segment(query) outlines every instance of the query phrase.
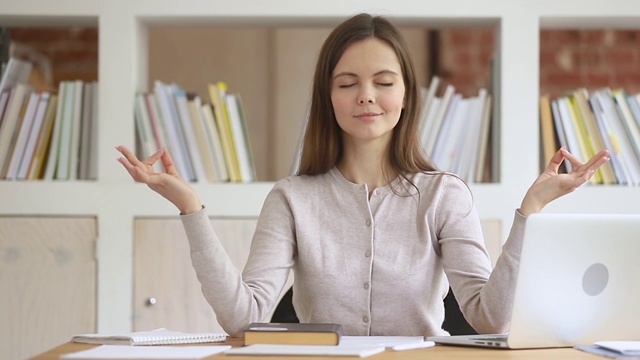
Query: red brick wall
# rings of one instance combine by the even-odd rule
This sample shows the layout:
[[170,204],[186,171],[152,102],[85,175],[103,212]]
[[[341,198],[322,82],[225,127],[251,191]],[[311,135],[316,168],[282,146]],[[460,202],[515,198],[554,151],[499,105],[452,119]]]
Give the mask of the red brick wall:
[[[540,35],[541,42],[540,63],[540,93],[558,96],[569,90],[582,86],[592,89],[605,86],[623,87],[630,93],[640,92],[640,31],[612,30],[543,30]],[[56,86],[61,79],[97,80],[98,31],[94,28],[14,28],[11,33],[12,41],[31,47],[50,59],[53,72],[52,86]],[[445,82],[451,82],[465,97],[477,94],[479,88],[488,86],[490,74],[489,65],[494,47],[494,32],[489,29],[446,29],[438,32],[436,48],[438,55],[433,71],[441,76]]]
[[[640,92],[640,31],[616,30],[542,30],[540,36],[540,93],[557,97],[572,89],[579,87],[585,87],[590,90],[602,87],[622,87],[631,93]],[[474,96],[480,87],[489,85],[489,63],[494,46],[493,31],[485,29],[446,29],[439,32],[439,66],[433,70],[448,82],[452,84],[465,96]]]
[[[12,28],[10,34],[11,42],[19,45],[18,52],[20,56],[28,59],[41,57],[48,60],[52,70],[51,79],[41,86],[57,88],[57,84],[62,80],[82,80],[89,81],[98,80],[98,30],[94,28]],[[45,77],[40,80],[45,83]]]
[[541,68],[540,80],[541,88],[541,94],[547,93],[553,96],[560,96],[568,89],[583,86],[590,90],[608,86],[612,88],[621,87],[632,93],[640,92],[640,31],[614,30],[547,30],[540,32],[541,52],[540,56]]
[[452,84],[464,97],[477,96],[479,88],[488,88],[490,77],[490,64],[494,49],[494,31],[487,29],[448,29],[438,31],[436,38],[437,42],[433,49],[437,51],[436,62],[432,70],[435,74],[440,76],[444,82]]

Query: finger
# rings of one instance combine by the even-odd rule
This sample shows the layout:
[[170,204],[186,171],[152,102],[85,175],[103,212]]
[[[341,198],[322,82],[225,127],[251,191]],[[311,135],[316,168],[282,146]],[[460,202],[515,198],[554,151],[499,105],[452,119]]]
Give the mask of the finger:
[[565,150],[564,148],[560,150],[562,151],[565,158],[569,161],[572,166],[573,169],[577,168],[583,165],[583,163],[581,160],[566,149]]
[[175,166],[175,164],[169,152],[164,148],[160,150],[162,151],[161,158],[162,164],[165,170],[168,174],[179,176],[179,174]]
[[609,160],[609,150],[602,150],[591,158],[587,163],[583,163],[578,159],[575,156],[571,155],[571,158],[567,157],[572,164],[575,171],[585,172],[597,170],[600,166]]
[[596,172],[600,166],[601,166],[608,161],[609,161],[609,158],[606,153],[604,156],[600,156],[592,158],[585,166],[586,166],[587,176],[587,180],[593,176]]
[[141,165],[142,163],[131,150],[130,150],[125,146],[121,145],[116,147],[116,148],[124,157],[128,162],[130,165],[134,166]]
[[133,179],[138,182],[148,183],[150,179],[146,170],[145,163],[139,160],[131,150],[124,146],[120,145],[115,148],[124,155],[117,159],[125,168]]
[[565,157],[565,155],[563,152],[563,148],[562,148],[557,151],[549,162],[547,166],[546,171],[549,172],[557,173],[560,166]]
[[150,171],[154,165],[162,155],[162,151],[165,149],[161,149],[147,158],[143,160],[139,160],[131,150],[124,146],[118,146],[117,148],[125,157],[131,165],[139,168],[144,171]]
[[574,173],[574,176],[576,176],[576,181],[581,181],[585,182],[589,180],[596,172],[600,166],[609,161],[608,151],[604,150],[597,154],[593,157],[587,163],[583,165],[581,169]]
[[603,164],[609,161],[609,151],[607,150],[602,150],[591,158],[585,165],[588,169],[594,169],[594,170],[598,168]]
[[133,179],[137,182],[148,183],[148,177],[147,173],[140,168],[132,165],[129,160],[124,157],[119,157],[121,158],[116,159],[122,164]]
[[161,148],[143,161],[142,162],[143,164],[148,166],[151,167],[163,156],[163,152],[166,152],[165,148]]
[[129,149],[124,146],[120,145],[121,146],[116,146],[116,148],[123,156],[117,159],[118,163],[119,161],[129,172],[133,167],[133,165],[130,160],[137,159]]

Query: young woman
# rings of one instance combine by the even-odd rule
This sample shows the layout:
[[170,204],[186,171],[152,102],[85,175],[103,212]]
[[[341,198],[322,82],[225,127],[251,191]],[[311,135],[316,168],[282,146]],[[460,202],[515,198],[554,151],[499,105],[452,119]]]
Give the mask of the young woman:
[[[480,223],[469,187],[456,175],[436,170],[423,155],[417,135],[420,97],[415,74],[404,43],[396,28],[384,18],[361,14],[348,19],[333,30],[321,49],[314,79],[311,110],[298,174],[277,182],[265,201],[254,236],[248,261],[242,272],[234,268],[220,243],[198,196],[178,174],[169,153],[164,148],[142,162],[123,145],[117,148],[123,155],[119,160],[135,181],[144,183],[174,204],[179,210],[190,244],[192,261],[206,298],[214,310],[221,325],[231,336],[242,336],[241,328],[254,321],[263,321],[276,304],[290,271],[294,271],[294,306],[301,322],[329,322],[342,324],[347,335],[446,335],[441,327],[444,316],[443,300],[450,285],[467,320],[479,333],[499,333],[507,331],[526,217],[540,210],[551,201],[574,190],[588,180],[599,166],[608,160],[608,151],[602,151],[585,164],[561,148],[528,191],[515,215],[511,232],[493,272],[484,244]],[[558,174],[558,166],[565,160],[571,162],[573,171],[568,174]],[[165,172],[155,173],[152,164],[162,161]]]

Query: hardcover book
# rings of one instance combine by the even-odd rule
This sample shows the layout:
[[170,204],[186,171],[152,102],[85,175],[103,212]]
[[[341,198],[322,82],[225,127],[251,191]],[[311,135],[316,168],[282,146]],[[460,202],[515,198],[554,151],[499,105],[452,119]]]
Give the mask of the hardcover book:
[[245,340],[244,341],[245,345],[260,344],[284,344],[307,345],[338,345],[343,332],[343,328],[340,324],[328,323],[252,323],[244,329]]

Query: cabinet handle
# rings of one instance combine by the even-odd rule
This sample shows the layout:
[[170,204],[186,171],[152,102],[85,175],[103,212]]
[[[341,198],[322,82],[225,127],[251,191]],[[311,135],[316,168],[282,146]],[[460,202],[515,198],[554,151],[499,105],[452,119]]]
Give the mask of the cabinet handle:
[[151,297],[147,299],[146,304],[147,306],[151,306],[155,305],[157,301],[155,297]]

